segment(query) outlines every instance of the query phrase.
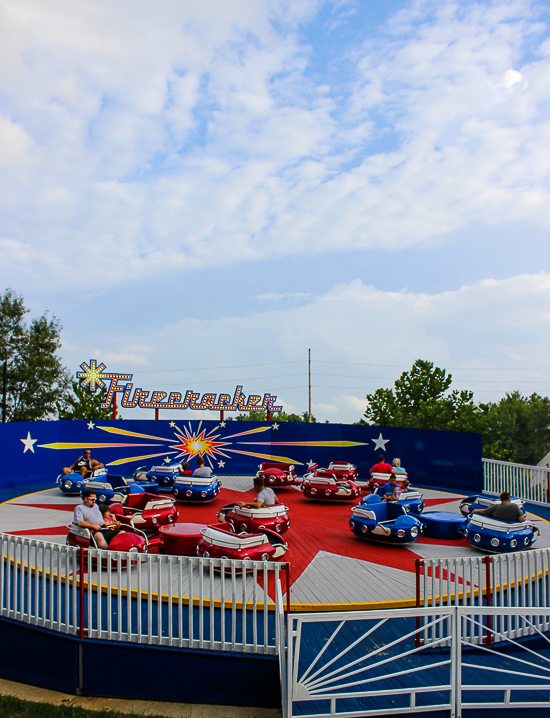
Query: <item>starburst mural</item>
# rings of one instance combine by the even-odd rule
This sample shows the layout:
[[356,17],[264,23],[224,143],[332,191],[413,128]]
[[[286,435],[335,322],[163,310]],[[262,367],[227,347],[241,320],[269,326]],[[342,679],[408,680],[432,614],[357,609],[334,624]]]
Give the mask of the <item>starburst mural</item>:
[[[115,426],[102,426],[90,422],[89,429],[127,438],[125,442],[103,441],[66,442],[61,441],[37,445],[44,449],[79,449],[84,446],[92,448],[124,449],[126,454],[130,447],[142,449],[134,455],[115,458],[106,464],[111,466],[136,462],[162,457],[167,461],[189,460],[200,454],[212,466],[216,460],[221,467],[226,463],[222,460],[230,459],[232,454],[254,457],[267,461],[277,461],[299,465],[303,463],[293,457],[271,453],[270,447],[332,447],[337,448],[362,446],[366,443],[341,440],[325,441],[281,442],[261,441],[266,432],[277,430],[278,424],[271,424],[236,433],[226,434],[227,426],[223,421],[210,429],[203,426],[203,422],[183,422],[179,425],[172,420],[169,425],[173,432],[173,436],[161,436],[135,432]],[[143,453],[143,447],[149,447],[150,451]],[[253,441],[257,434],[260,440]]]

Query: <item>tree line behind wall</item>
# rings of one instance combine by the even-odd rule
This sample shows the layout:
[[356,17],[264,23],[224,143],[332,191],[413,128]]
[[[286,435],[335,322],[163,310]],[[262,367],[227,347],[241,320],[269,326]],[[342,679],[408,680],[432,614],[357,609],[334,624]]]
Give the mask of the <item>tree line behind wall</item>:
[[404,373],[395,381],[393,389],[381,388],[367,395],[367,407],[362,421],[372,425],[471,432],[481,433],[483,438],[483,456],[488,458],[527,464],[537,464],[550,449],[550,398],[537,395],[523,396],[517,390],[507,394],[496,403],[476,403],[472,391],[451,389],[452,375],[428,361],[417,360],[409,371]]

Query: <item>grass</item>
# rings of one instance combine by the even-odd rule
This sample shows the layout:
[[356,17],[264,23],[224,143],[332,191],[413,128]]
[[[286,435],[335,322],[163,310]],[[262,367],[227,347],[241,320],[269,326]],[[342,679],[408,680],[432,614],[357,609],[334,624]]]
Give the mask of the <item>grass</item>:
[[[127,718],[128,714],[124,714],[117,711],[106,710],[98,711],[87,710],[78,706],[68,705],[63,705],[57,706],[44,703],[39,703],[23,700],[10,696],[0,696],[0,718]],[[148,716],[148,718],[163,718],[160,716]]]

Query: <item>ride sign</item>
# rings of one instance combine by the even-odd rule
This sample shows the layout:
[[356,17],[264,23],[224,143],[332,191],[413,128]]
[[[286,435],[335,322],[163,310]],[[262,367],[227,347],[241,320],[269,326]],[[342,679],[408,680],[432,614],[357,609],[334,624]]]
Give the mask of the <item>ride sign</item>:
[[96,359],[91,359],[89,365],[84,362],[79,367],[83,370],[75,374],[81,386],[95,392],[97,388],[108,388],[107,396],[100,408],[110,408],[116,393],[122,393],[121,408],[188,409],[192,410],[241,411],[266,411],[272,413],[282,411],[283,407],[274,405],[277,397],[269,394],[259,395],[244,395],[242,384],[236,387],[233,394],[197,393],[192,390],[168,393],[160,390],[149,391],[138,388],[133,389],[132,378],[134,374],[114,373],[105,373],[106,365],[102,363],[98,365]]

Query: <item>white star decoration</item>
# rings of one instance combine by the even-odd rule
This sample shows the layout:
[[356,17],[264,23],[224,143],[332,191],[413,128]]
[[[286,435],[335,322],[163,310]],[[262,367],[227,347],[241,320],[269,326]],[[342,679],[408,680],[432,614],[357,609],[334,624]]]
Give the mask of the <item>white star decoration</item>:
[[221,468],[225,467],[225,462],[223,460],[219,460],[221,461],[218,461],[218,467]]
[[277,430],[279,429],[279,425],[276,423],[275,422],[272,426],[272,429]]
[[176,423],[173,421],[171,421],[169,425],[171,428],[175,428],[176,427]]
[[88,429],[93,429],[95,428],[95,424],[90,420],[87,425],[88,427]]
[[389,442],[389,440],[384,440],[382,434],[383,433],[380,433],[378,439],[371,439],[375,445],[374,449],[375,451],[379,449],[386,451],[385,444]]
[[24,449],[23,453],[26,453],[29,449],[33,454],[34,452],[34,445],[37,441],[36,439],[32,439],[30,433],[28,431],[26,439],[20,439],[24,445]]
[[226,426],[226,422],[225,421],[221,421],[219,425],[222,429],[223,428]]
[[310,462],[307,462],[308,469],[309,469],[317,463],[312,460],[308,461]]
[[171,459],[168,457],[167,456],[164,460],[164,463],[170,463]]

